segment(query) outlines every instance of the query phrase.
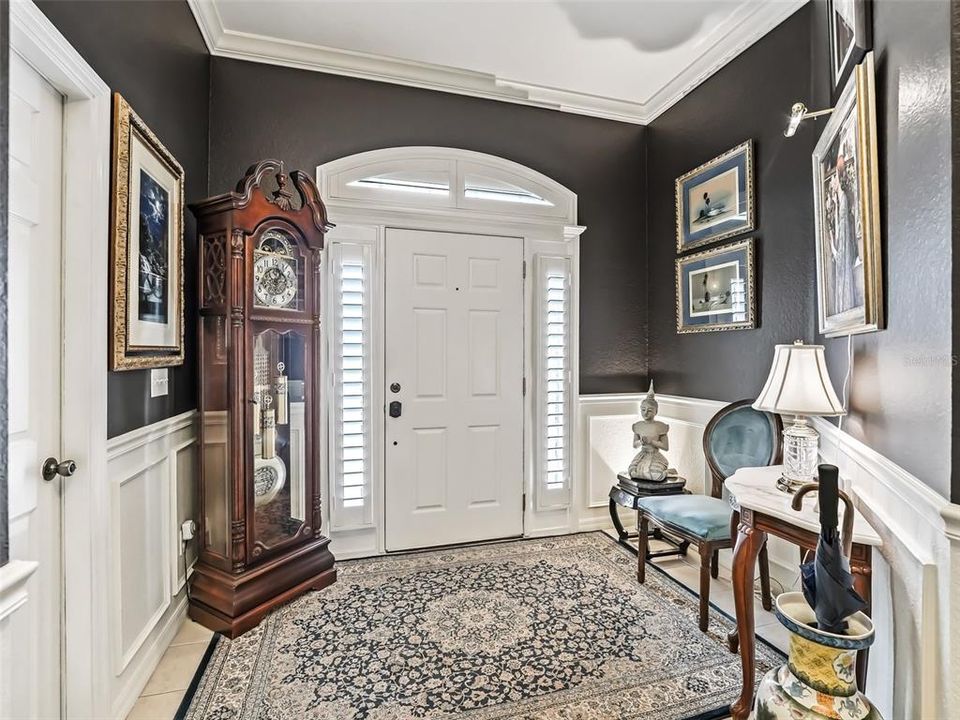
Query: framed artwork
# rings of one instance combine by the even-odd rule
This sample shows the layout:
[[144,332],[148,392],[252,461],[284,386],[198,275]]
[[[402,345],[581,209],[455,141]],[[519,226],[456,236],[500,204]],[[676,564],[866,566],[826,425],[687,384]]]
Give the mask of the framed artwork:
[[111,243],[111,324],[109,361],[111,370],[125,370],[179,365],[183,363],[183,195],[184,173],[182,167],[144,123],[119,93],[115,93],[113,104]]
[[747,238],[730,244],[676,258],[677,333],[688,333],[756,328],[755,298],[754,238]]
[[873,53],[868,53],[846,86],[813,152],[813,169],[819,329],[821,334],[830,337],[879,330],[883,324],[883,307],[878,163]]
[[676,180],[676,199],[677,251],[681,252],[749,231],[754,229],[753,168],[752,141],[747,141],[687,173]]
[[871,47],[870,0],[827,0],[828,28],[830,36],[830,59],[831,77],[834,97],[850,75],[853,68],[862,61],[863,57]]

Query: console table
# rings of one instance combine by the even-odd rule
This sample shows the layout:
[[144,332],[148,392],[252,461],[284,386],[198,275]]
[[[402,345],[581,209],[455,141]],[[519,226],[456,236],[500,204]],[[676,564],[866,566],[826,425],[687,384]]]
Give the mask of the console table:
[[[754,573],[757,557],[769,534],[796,544],[804,551],[814,551],[817,545],[820,527],[814,499],[805,499],[802,511],[794,511],[791,506],[793,496],[777,489],[776,482],[782,471],[782,465],[759,468],[743,468],[726,480],[725,486],[730,494],[730,502],[735,511],[734,524],[738,529],[733,558],[732,575],[737,627],[727,638],[732,653],[740,650],[743,673],[743,687],[739,698],[730,708],[733,720],[746,720],[751,710],[754,691],[755,663],[755,624],[753,595]],[[872,560],[872,549],[881,546],[881,539],[858,511],[854,517],[853,542],[850,563],[856,589],[867,602],[866,614],[870,615]],[[857,680],[861,691],[865,685],[868,651],[859,651],[857,663]]]

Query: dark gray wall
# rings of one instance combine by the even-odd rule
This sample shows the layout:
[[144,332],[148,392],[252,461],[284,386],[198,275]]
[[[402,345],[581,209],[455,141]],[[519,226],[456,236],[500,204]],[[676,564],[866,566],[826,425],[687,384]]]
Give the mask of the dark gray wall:
[[[654,122],[649,129],[650,373],[665,392],[724,400],[755,396],[767,374],[774,344],[799,338],[824,342],[834,386],[840,391],[847,368],[847,339],[824,340],[815,335],[815,262],[810,154],[824,123],[807,121],[792,140],[781,137],[791,103],[802,99],[812,108],[829,107],[826,12],[823,2],[807,5]],[[950,497],[952,352],[950,210],[950,142],[949,7],[946,2],[874,2],[874,45],[876,52],[881,195],[888,330],[853,338],[855,358],[848,417],[842,427],[912,473],[942,495]],[[673,181],[676,176],[748,137],[755,138],[758,207],[760,330],[676,336],[674,320],[673,260]]]
[[[157,1],[125,2],[38,0],[39,7],[112,89],[121,93],[183,166],[185,173],[185,201],[190,202],[207,197],[207,151],[209,108],[209,56],[192,14],[185,3]],[[196,407],[195,326],[195,227],[191,213],[185,212],[184,238],[186,314],[185,332],[186,354],[184,366],[170,369],[168,396],[150,399],[148,371],[110,372],[108,386],[108,435],[112,437]]]
[[[0,567],[8,562],[9,554],[8,519],[8,465],[7,461],[8,445],[7,437],[8,419],[7,388],[7,261],[8,236],[7,231],[8,207],[8,113],[5,109],[0,115]],[[7,2],[0,2],[0,98],[4,99],[4,109],[9,97],[9,6]]]
[[[948,498],[951,492],[951,388],[953,365],[951,294],[951,200],[950,7],[946,1],[881,0],[873,4],[881,194],[881,216],[884,245],[887,330],[854,338],[855,359],[848,415],[843,428],[906,469]],[[814,56],[821,64],[814,66],[813,95],[818,105],[828,102],[826,10],[818,1],[812,37]],[[847,366],[847,339],[826,339],[828,363],[838,385]]]
[[631,392],[644,388],[646,295],[644,288],[644,129],[638,126],[510,104],[286,68],[213,57],[211,74],[210,189],[213,194],[232,188],[251,162],[273,156],[312,175],[318,164],[358,152],[393,146],[426,145],[457,147],[501,156],[542,172],[579,194],[579,222],[588,227],[581,240],[581,393]]
[[[648,223],[650,316],[649,371],[660,392],[729,401],[757,396],[769,368],[774,345],[800,338],[813,340],[814,270],[812,258],[813,237],[810,156],[816,140],[816,127],[809,127],[790,140],[783,137],[786,112],[795,101],[809,97],[810,28],[812,8],[807,5],[656,119],[648,128]],[[756,218],[758,230],[749,235],[757,238],[757,292],[760,326],[757,330],[677,335],[675,313],[675,178],[749,138],[754,140]]]

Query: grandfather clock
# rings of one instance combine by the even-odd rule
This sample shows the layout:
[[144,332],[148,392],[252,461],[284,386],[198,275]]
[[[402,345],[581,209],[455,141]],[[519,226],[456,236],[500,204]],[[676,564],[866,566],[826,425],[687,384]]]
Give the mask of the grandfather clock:
[[190,581],[190,618],[234,638],[257,624],[270,609],[311,589],[320,589],[336,581],[335,561],[321,532],[321,388],[320,257],[329,223],[315,184],[305,173],[294,171],[287,178],[281,162],[267,159],[250,168],[235,190],[190,206],[197,219],[199,236],[199,398],[201,455],[199,559]]

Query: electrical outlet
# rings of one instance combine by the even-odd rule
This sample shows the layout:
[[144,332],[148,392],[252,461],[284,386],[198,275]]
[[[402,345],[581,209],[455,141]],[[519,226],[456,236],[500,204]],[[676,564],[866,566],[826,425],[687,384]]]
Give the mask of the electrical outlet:
[[152,369],[150,376],[151,398],[155,397],[166,396],[168,393],[168,368],[160,368],[158,369]]
[[183,542],[188,542],[194,538],[197,528],[195,521],[190,518],[182,523],[181,528],[181,537]]

